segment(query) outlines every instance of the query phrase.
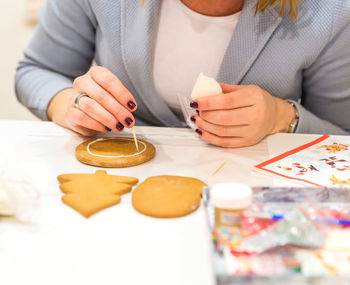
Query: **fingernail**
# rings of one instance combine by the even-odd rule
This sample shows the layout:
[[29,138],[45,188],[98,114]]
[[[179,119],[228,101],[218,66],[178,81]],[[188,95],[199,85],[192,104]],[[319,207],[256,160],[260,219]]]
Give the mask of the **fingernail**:
[[133,102],[131,101],[130,100],[127,104],[130,109],[133,110],[136,106],[137,105]]
[[196,112],[199,116],[200,113],[199,110],[196,110]]
[[124,129],[124,125],[119,122],[118,123],[116,126],[117,129],[121,131]]
[[196,102],[191,102],[190,105],[191,108],[198,108],[198,103]]
[[197,131],[195,132],[201,136],[202,136],[202,131],[199,129],[194,130]]
[[125,123],[128,125],[126,126],[130,126],[133,122],[134,121],[130,118],[126,118],[125,121]]
[[190,118],[192,122],[194,122],[195,124],[196,120],[195,116],[191,116],[191,118]]
[[106,131],[111,132],[112,131],[109,127],[105,127]]

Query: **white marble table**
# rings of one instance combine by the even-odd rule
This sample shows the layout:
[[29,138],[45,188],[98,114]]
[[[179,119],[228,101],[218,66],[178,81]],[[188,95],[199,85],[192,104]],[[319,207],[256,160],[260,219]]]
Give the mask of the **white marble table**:
[[[40,202],[35,219],[30,223],[22,223],[10,218],[0,218],[0,284],[8,285],[21,284],[66,284],[102,284],[107,285],[111,284],[194,285],[215,284],[211,255],[211,239],[203,206],[191,215],[177,219],[154,219],[139,214],[131,207],[131,194],[124,195],[120,204],[105,210],[87,219],[62,203],[61,195],[56,178],[61,173],[93,173],[97,168],[82,164],[75,159],[74,149],[84,138],[48,122],[10,121],[0,121],[0,174],[28,181],[40,191]],[[151,161],[139,166],[121,169],[109,169],[108,173],[138,177],[142,181],[149,176],[166,174],[197,177],[209,184],[227,181],[242,182],[253,186],[293,184],[258,173],[253,169],[254,165],[282,152],[312,140],[316,136],[279,134],[272,136],[255,146],[238,149],[224,149],[207,145],[190,129],[182,129],[143,127],[136,127],[137,135],[153,143],[157,149],[156,157]],[[213,177],[208,176],[225,159],[228,163]]]

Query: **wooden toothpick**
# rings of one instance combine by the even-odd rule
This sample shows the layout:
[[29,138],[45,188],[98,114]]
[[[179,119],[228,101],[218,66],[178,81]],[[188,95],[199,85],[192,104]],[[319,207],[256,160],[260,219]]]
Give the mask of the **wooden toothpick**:
[[132,131],[135,144],[137,151],[139,151],[139,148],[137,139],[134,127],[132,127]]
[[146,0],[141,0],[141,7],[143,7]]
[[213,171],[210,175],[210,176],[214,176],[215,174],[221,170],[226,163],[227,161],[226,160],[222,162],[218,167],[218,168]]

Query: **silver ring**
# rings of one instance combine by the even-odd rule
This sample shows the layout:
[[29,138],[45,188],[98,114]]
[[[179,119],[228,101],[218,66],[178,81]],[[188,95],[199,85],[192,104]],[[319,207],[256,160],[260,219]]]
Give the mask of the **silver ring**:
[[74,106],[79,109],[79,104],[78,106],[79,100],[83,97],[89,97],[87,94],[83,93],[80,94],[76,97],[74,102]]

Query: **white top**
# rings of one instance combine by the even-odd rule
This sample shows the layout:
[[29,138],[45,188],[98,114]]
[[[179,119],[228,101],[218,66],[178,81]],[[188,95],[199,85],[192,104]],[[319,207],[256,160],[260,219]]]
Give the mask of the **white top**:
[[238,21],[240,12],[232,15],[220,17],[215,17],[207,16],[197,13],[186,6],[179,0],[163,0],[161,6],[159,23],[155,35],[153,63],[153,71],[155,88],[160,95],[177,114],[180,109],[180,105],[178,101],[177,94],[185,95],[189,97],[196,80],[198,76],[201,72],[210,77],[216,77]]

